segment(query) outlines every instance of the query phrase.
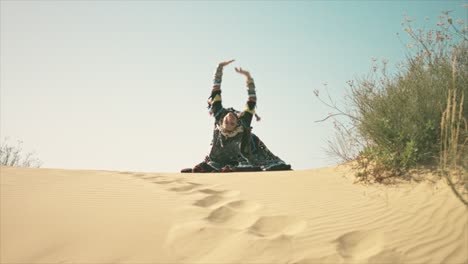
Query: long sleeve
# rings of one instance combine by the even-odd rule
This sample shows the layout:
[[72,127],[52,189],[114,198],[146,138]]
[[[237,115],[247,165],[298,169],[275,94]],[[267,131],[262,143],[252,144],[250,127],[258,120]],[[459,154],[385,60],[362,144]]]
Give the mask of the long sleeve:
[[256,102],[257,101],[255,88],[254,79],[249,76],[247,80],[247,85],[248,99],[244,109],[243,118],[246,126],[250,126],[252,119],[255,114]]
[[221,86],[223,70],[223,66],[219,64],[215,72],[213,80],[213,86],[210,97],[208,99],[208,108],[210,111],[210,115],[212,115],[216,118],[222,110],[223,109],[222,105],[221,90]]

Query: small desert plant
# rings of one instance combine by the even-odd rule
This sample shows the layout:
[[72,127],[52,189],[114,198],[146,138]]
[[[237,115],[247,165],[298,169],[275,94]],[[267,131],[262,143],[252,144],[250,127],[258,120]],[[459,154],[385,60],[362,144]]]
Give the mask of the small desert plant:
[[0,165],[4,166],[25,167],[33,167],[38,168],[41,166],[42,162],[38,159],[34,157],[34,152],[24,153],[22,146],[23,142],[18,140],[16,145],[11,145],[8,141],[8,139],[4,139],[0,146]]

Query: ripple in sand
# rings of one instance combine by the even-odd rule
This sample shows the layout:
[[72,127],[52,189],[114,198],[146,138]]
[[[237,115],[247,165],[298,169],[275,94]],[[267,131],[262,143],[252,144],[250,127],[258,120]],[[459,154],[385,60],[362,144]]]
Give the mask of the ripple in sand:
[[298,261],[293,262],[290,264],[335,264],[339,264],[343,263],[343,259],[340,255],[336,254],[332,255],[331,255],[323,257],[310,257],[302,259]]
[[391,250],[385,250],[373,256],[368,259],[368,263],[374,263],[391,264],[398,263],[400,264],[405,263],[405,256],[401,253]]

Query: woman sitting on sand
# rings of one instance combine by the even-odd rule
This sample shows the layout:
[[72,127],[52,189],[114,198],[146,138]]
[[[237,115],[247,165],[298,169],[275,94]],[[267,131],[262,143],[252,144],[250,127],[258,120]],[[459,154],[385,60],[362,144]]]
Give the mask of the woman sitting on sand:
[[235,60],[228,61],[219,63],[214,76],[214,82],[212,91],[208,101],[210,114],[214,116],[215,120],[211,151],[206,157],[204,161],[200,163],[193,168],[183,169],[182,172],[219,172],[277,170],[290,170],[292,167],[273,154],[257,136],[251,132],[251,122],[254,114],[259,121],[259,117],[255,114],[256,101],[256,97],[254,81],[249,72],[239,68],[235,68],[236,72],[244,75],[247,79],[248,100],[243,113],[232,108],[223,108],[221,98],[221,84],[223,68]]

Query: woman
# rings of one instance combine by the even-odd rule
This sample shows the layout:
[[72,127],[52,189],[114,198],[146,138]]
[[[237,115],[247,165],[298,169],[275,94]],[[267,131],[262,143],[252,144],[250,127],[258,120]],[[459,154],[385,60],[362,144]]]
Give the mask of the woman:
[[258,118],[255,113],[256,101],[255,84],[249,72],[239,68],[235,68],[236,72],[246,76],[247,82],[248,100],[243,113],[232,108],[223,108],[221,98],[221,85],[223,70],[224,67],[232,63],[234,60],[228,61],[219,63],[214,76],[214,82],[212,91],[208,103],[210,114],[214,116],[215,120],[211,151],[206,157],[204,161],[200,163],[193,168],[184,169],[180,172],[222,172],[245,171],[280,170],[290,170],[291,166],[283,161],[268,150],[264,143],[255,135],[251,131],[251,122],[254,115]]

